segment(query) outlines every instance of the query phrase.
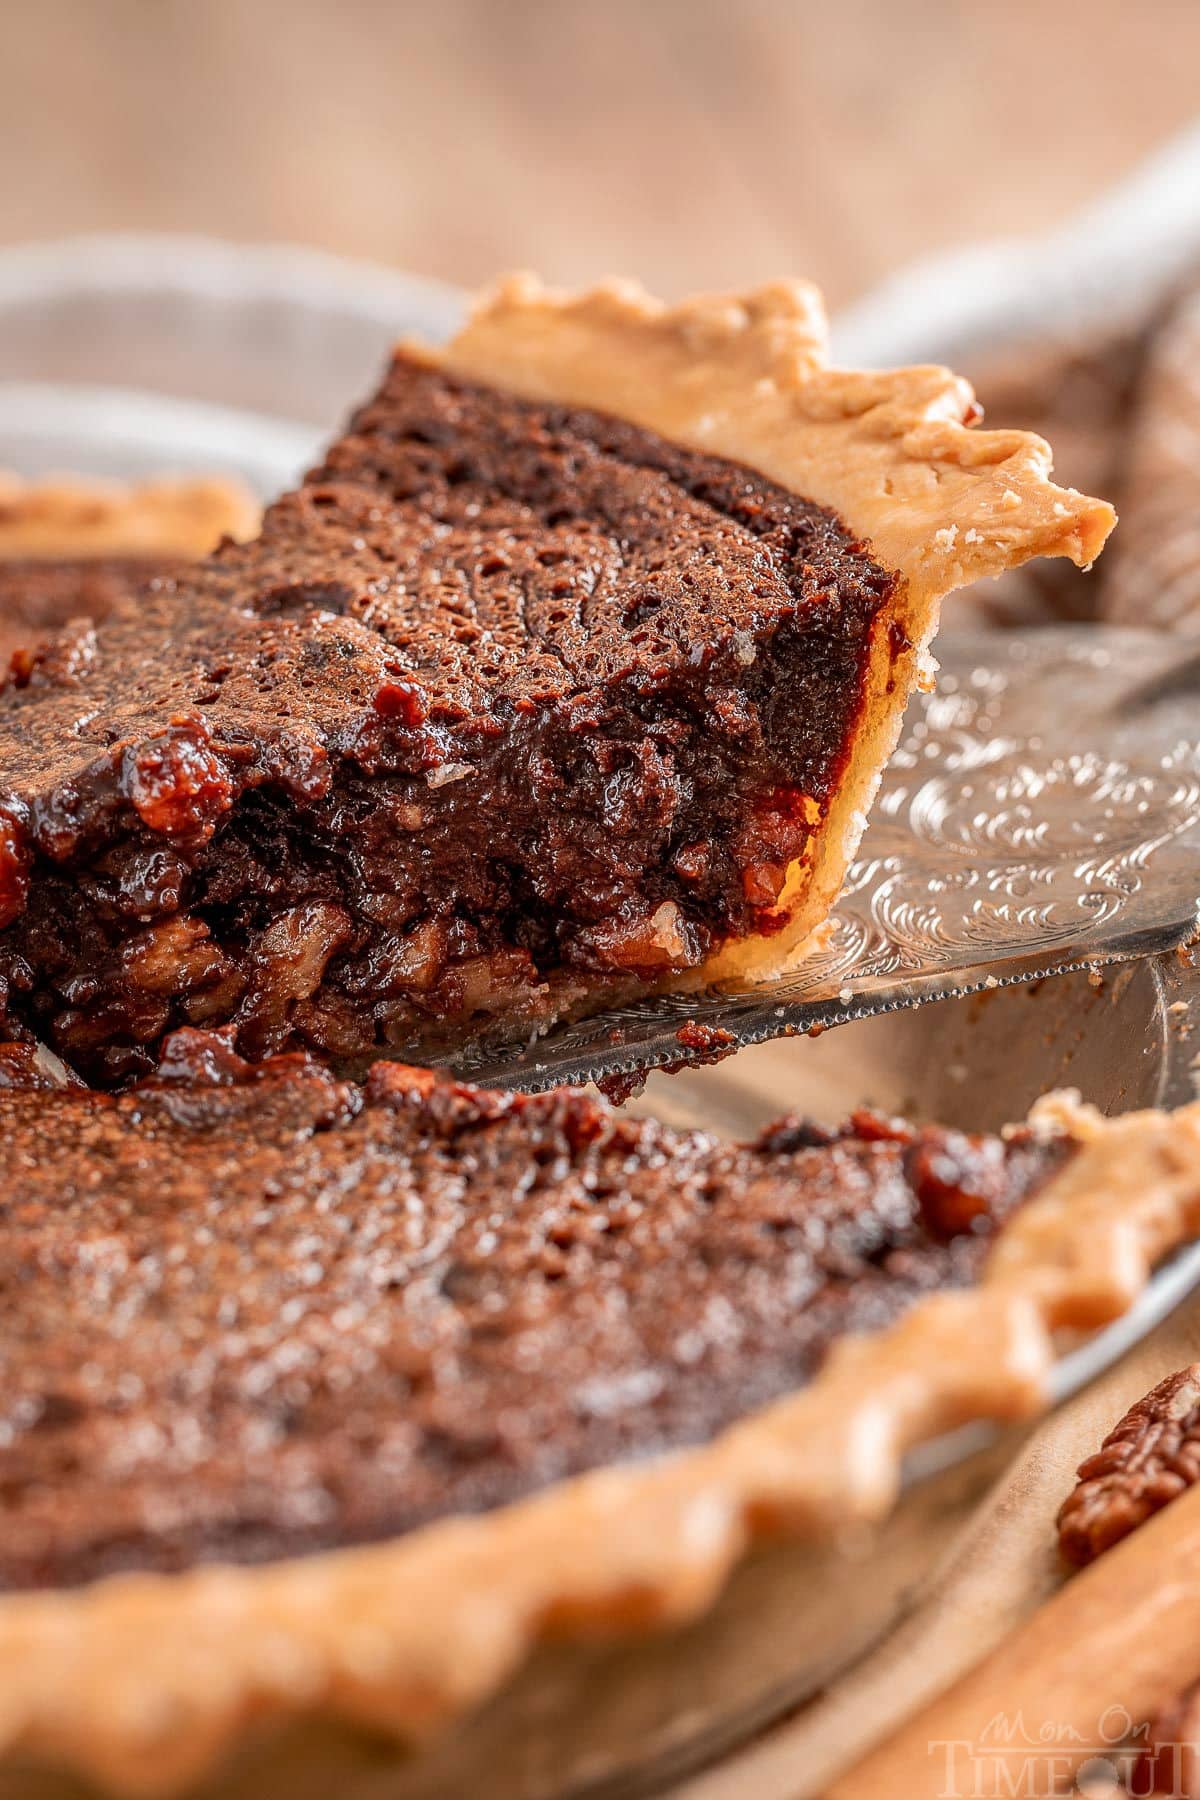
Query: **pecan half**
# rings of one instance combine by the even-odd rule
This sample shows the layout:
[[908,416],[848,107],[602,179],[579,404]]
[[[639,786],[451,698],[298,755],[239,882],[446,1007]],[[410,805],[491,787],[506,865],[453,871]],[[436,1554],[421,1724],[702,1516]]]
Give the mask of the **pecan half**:
[[1104,1440],[1099,1451],[1079,1466],[1076,1486],[1061,1508],[1057,1520],[1060,1550],[1067,1560],[1079,1566],[1087,1564],[1181,1494],[1200,1477],[1200,1366],[1198,1362],[1168,1377],[1131,1408]]

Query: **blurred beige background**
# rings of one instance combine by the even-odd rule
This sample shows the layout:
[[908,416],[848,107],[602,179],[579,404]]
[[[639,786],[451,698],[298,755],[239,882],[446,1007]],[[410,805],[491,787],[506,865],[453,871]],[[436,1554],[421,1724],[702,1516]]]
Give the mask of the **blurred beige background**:
[[148,228],[303,241],[471,284],[516,263],[568,282],[625,270],[667,293],[800,271],[816,277],[839,304],[912,256],[959,241],[1053,224],[1189,120],[1200,103],[1199,0],[843,0],[831,5],[792,0],[438,0],[422,5],[361,0],[0,0],[0,243],[85,230]]

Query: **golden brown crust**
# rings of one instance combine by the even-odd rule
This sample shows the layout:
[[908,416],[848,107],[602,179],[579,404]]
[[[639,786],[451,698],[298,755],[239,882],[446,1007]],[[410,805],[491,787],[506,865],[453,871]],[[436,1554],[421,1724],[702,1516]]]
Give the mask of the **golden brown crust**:
[[0,560],[21,559],[159,556],[201,557],[208,554],[224,536],[246,539],[257,530],[259,507],[242,485],[227,478],[158,479],[131,486],[68,476],[33,482],[0,470]]
[[179,1576],[116,1577],[81,1590],[13,1596],[0,1604],[0,1750],[68,1765],[122,1793],[169,1793],[198,1778],[245,1728],[314,1712],[361,1722],[400,1738],[417,1738],[495,1691],[542,1638],[636,1632],[693,1617],[706,1609],[749,1543],[766,1532],[807,1536],[882,1517],[894,1502],[906,1452],[966,1420],[1027,1418],[1047,1403],[1056,1331],[1101,1325],[1127,1309],[1162,1255],[1200,1230],[1200,1103],[1171,1115],[1141,1112],[1109,1122],[1065,1096],[1035,1109],[1035,1126],[1068,1131],[1080,1147],[1058,1176],[1004,1228],[977,1289],[931,1297],[885,1333],[842,1340],[812,1386],[748,1417],[701,1449],[584,1476],[489,1514],[437,1523],[390,1543],[249,1569],[208,1567]]
[[824,311],[818,291],[804,282],[778,282],[744,295],[700,296],[668,308],[629,282],[611,282],[576,297],[547,290],[533,277],[517,274],[486,295],[440,358],[451,368],[522,394],[611,412],[695,449],[745,463],[792,491],[833,510],[912,586],[940,595],[1039,555],[1066,555],[1081,566],[1095,559],[1116,519],[1111,506],[1050,483],[1051,452],[1045,441],[1029,432],[973,430],[974,396],[968,382],[937,365],[868,372],[830,367]]
[[959,586],[1004,572],[1036,556],[1065,556],[1084,566],[1097,556],[1116,520],[1111,506],[1050,482],[1051,448],[1034,433],[969,429],[978,412],[969,383],[936,365],[867,372],[830,367],[826,321],[819,292],[806,282],[779,282],[743,295],[702,296],[668,307],[629,282],[611,282],[576,297],[547,290],[532,276],[517,274],[486,296],[439,359],[454,370],[532,398],[609,411],[683,445],[747,464],[791,491],[832,509],[904,583],[876,622],[864,711],[840,792],[802,861],[793,866],[766,935],[729,943],[698,969],[665,986],[695,987],[717,979],[764,979],[797,959],[832,905],[858,843],[912,689],[929,678],[929,649],[943,596]]

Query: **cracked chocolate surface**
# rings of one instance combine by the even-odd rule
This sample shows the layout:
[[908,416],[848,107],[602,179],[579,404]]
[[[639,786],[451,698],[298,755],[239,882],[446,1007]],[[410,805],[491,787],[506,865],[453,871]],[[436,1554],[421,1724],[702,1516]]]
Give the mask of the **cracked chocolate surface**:
[[835,1133],[787,1119],[745,1146],[625,1117],[576,1090],[531,1097],[482,1092],[403,1065],[378,1065],[363,1091],[298,1056],[249,1068],[220,1036],[184,1032],[170,1041],[161,1076],[120,1096],[46,1088],[44,1074],[16,1051],[0,1092],[6,1175],[0,1206],[0,1271],[7,1319],[0,1355],[0,1586],[70,1585],[119,1569],[173,1570],[213,1557],[248,1562],[395,1535],[452,1512],[492,1508],[587,1468],[707,1440],[725,1425],[807,1381],[841,1332],[882,1328],[925,1293],[975,1280],[993,1232],[1071,1152],[1068,1144],[910,1128],[864,1113]]

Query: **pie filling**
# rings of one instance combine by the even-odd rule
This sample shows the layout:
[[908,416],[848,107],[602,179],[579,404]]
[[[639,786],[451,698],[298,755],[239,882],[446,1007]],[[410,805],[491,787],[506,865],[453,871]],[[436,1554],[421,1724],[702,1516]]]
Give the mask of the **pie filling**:
[[743,467],[682,448],[613,418],[520,400],[399,354],[381,390],[302,488],[270,508],[260,537],[144,590],[96,631],[51,645],[0,699],[0,769],[10,794],[0,822],[0,976],[10,1036],[34,1032],[102,1084],[151,1068],[158,1040],[175,1026],[234,1024],[245,1055],[308,1046],[352,1069],[383,1051],[418,1054],[488,1023],[561,1011],[563,994],[629,991],[697,967],[724,943],[772,933],[787,921],[784,880],[818,835],[863,713],[868,662],[897,583],[832,516]]
[[0,1237],[6,1316],[0,1410],[0,1586],[68,1586],[123,1569],[170,1571],[213,1559],[248,1563],[394,1536],[447,1514],[491,1509],[586,1469],[699,1443],[810,1378],[843,1332],[881,1329],[927,1293],[974,1282],[997,1229],[1074,1152],[1068,1140],[963,1136],[858,1114],[837,1133],[787,1119],[745,1146],[626,1117],[574,1090],[530,1098],[478,1091],[403,1065],[378,1065],[362,1090],[297,1056],[246,1066],[222,1036],[184,1031],[169,1041],[160,1075],[120,1096],[48,1087],[35,1053],[16,1046],[0,1057],[0,1123],[6,1158]]
[[107,617],[119,599],[151,576],[175,573],[181,565],[179,559],[136,556],[106,556],[45,559],[0,559],[0,680],[7,672],[14,654],[20,655],[15,668],[16,679],[26,679],[31,671],[30,657],[47,638],[62,632],[72,621],[86,618],[94,623]]

